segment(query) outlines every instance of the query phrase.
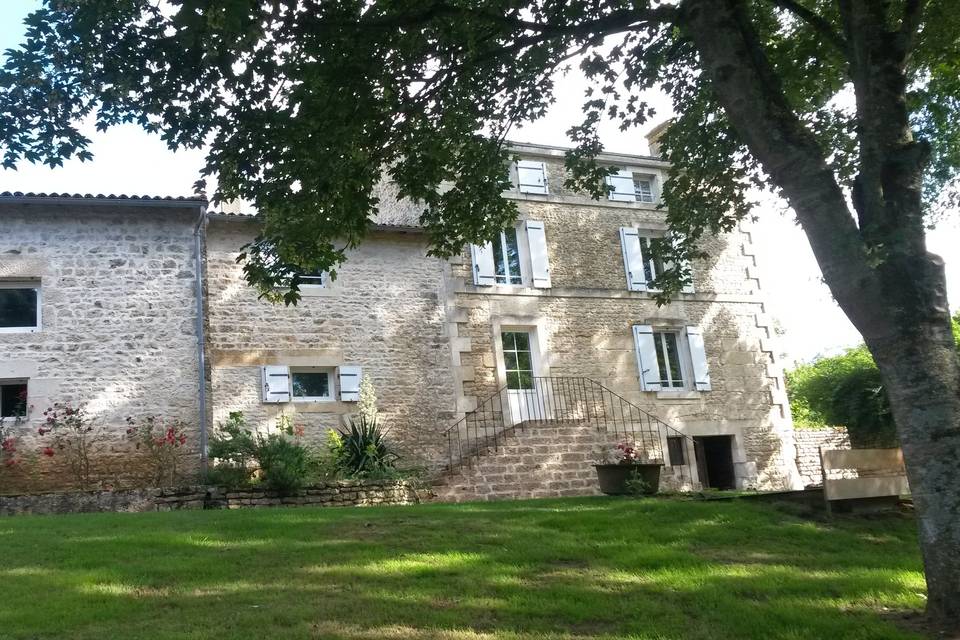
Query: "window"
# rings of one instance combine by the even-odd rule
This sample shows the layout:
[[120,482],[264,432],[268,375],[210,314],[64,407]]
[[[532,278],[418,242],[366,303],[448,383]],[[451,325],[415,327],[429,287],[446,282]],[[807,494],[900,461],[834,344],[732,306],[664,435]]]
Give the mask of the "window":
[[291,369],[292,397],[293,402],[315,402],[328,401],[334,398],[332,387],[332,370],[316,368]]
[[609,188],[608,193],[608,199],[614,201],[639,202],[651,204],[655,202],[654,183],[654,176],[642,173],[636,173],[629,169],[622,169],[615,174],[608,176],[606,180]]
[[669,436],[667,438],[669,465],[673,466],[686,464],[684,446],[684,438],[679,436]]
[[659,367],[660,383],[663,388],[669,388],[680,389],[685,388],[683,369],[680,358],[679,339],[679,333],[672,331],[662,331],[653,333]]
[[15,381],[0,381],[0,419],[7,418],[21,418],[25,416],[27,411],[27,393],[28,389],[26,381]]
[[[651,284],[655,279],[663,274],[666,269],[671,268],[673,263],[662,261],[658,254],[661,248],[665,248],[663,243],[670,242],[668,238],[664,236],[662,231],[646,230],[641,230],[631,227],[622,227],[620,231],[625,270],[627,277],[628,290],[635,291],[650,291]],[[683,287],[682,292],[687,293],[694,293],[692,282]],[[689,265],[685,262],[681,264],[691,273]]]
[[547,187],[545,163],[536,161],[521,160],[516,163],[518,188],[521,193],[548,194]]
[[641,386],[644,391],[650,391],[694,389],[698,391],[711,391],[711,386],[709,368],[702,329],[696,326],[688,326],[684,328],[655,328],[649,325],[635,325],[633,329],[634,333]]
[[502,342],[507,382],[507,388],[513,390],[534,389],[534,377],[530,339],[530,334],[526,332],[502,332]]
[[0,282],[0,332],[30,332],[39,330],[41,325],[40,283],[18,282]]
[[504,285],[525,286],[532,286],[536,288],[548,288],[552,287],[545,227],[542,221],[526,220],[522,226],[506,229],[498,234],[493,241],[483,245],[471,245],[471,252],[474,270],[474,284],[480,286]]
[[325,288],[327,284],[328,274],[322,271],[316,271],[312,272],[299,273],[300,282],[300,286],[302,286]]
[[633,178],[636,201],[647,203],[652,203],[653,199],[652,180],[638,176],[635,173]]
[[522,277],[520,264],[519,244],[515,227],[501,232],[493,241],[493,254],[495,270],[495,276],[497,284],[522,284]]

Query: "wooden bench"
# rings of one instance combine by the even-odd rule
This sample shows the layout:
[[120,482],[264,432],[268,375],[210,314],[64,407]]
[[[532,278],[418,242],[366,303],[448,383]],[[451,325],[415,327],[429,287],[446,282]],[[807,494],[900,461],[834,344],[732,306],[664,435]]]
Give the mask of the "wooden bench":
[[[820,454],[823,478],[823,491],[827,512],[831,513],[831,502],[882,498],[899,497],[910,493],[901,449],[857,449],[825,450],[821,447]],[[836,477],[836,472],[846,471],[856,472],[856,477]]]

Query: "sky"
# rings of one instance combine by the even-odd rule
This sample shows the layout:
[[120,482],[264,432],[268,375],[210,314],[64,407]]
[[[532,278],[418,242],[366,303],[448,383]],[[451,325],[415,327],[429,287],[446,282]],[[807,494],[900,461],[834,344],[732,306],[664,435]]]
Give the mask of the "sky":
[[[795,224],[792,214],[770,198],[757,211],[758,221],[754,227],[754,243],[761,275],[761,288],[768,312],[776,318],[780,326],[779,349],[787,355],[787,363],[811,360],[819,355],[832,354],[862,341],[860,336],[831,297],[802,230]],[[74,159],[55,169],[26,164],[13,171],[0,169],[0,191],[30,191],[152,195],[191,195],[205,156],[202,150],[171,152],[157,135],[148,134],[135,125],[122,125],[101,133],[88,126],[84,133],[92,140],[93,161],[82,163]],[[578,121],[586,81],[575,71],[556,80],[558,101],[545,118],[514,131],[509,137],[516,141],[558,145],[570,144],[565,131]],[[960,246],[960,217],[954,215],[929,234],[928,248],[947,259],[948,296],[955,311],[960,303],[960,256],[955,249]],[[662,95],[650,94],[650,102],[657,110],[657,116],[648,128],[622,132],[611,122],[601,126],[601,138],[607,151],[644,154],[649,151],[643,133],[671,115],[669,104]],[[16,46],[23,34],[22,18],[41,4],[38,0],[0,0],[0,51]]]

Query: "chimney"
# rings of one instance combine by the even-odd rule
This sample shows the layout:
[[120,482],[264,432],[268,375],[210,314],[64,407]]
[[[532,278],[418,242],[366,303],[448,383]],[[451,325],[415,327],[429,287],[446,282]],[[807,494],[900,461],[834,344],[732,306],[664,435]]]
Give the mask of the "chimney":
[[660,139],[668,127],[671,121],[667,120],[655,126],[651,131],[646,134],[650,155],[656,157],[660,157]]

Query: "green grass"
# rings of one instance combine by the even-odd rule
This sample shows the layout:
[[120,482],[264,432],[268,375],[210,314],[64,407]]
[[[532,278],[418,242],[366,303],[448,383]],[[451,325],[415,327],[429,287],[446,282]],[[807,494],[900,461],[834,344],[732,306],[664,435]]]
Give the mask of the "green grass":
[[8,518],[0,521],[0,638],[98,639],[173,638],[330,638],[356,640],[443,638],[448,640],[650,638],[869,639],[914,637],[890,624],[883,613],[922,608],[924,586],[913,521],[899,517],[813,523],[746,500],[699,502],[674,500],[582,499],[359,509],[286,509]]

